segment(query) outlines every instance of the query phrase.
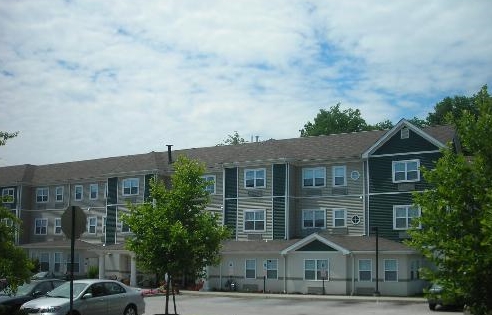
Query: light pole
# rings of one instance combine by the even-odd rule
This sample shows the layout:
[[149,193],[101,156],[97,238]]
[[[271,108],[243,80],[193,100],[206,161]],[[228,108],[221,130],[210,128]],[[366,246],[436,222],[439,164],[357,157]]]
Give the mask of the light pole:
[[376,288],[374,294],[374,296],[380,296],[379,287],[379,271],[378,273],[379,265],[379,250],[378,237],[379,239],[378,231],[378,227],[372,227],[372,231],[374,231],[376,236],[376,278]]

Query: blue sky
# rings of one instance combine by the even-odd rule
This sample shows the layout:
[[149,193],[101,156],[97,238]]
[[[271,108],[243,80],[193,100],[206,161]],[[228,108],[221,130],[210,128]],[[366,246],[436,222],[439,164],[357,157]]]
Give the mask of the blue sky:
[[298,137],[305,123],[313,120],[319,110],[341,103],[343,108],[360,109],[367,123],[376,123],[387,119],[396,122],[402,118],[424,117],[444,96],[473,95],[485,84],[492,84],[492,0],[373,1],[355,0],[342,1],[252,0],[218,1],[178,0],[174,1],[78,0],[0,0],[0,131],[20,131],[19,136],[0,148],[0,166],[22,164],[46,164],[166,150],[165,144],[173,144],[175,149],[209,146],[222,142],[236,131],[248,141],[257,134],[261,140]]

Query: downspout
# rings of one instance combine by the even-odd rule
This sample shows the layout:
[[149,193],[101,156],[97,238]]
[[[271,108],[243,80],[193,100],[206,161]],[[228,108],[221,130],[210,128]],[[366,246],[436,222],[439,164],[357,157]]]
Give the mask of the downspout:
[[285,197],[285,230],[284,228],[285,234],[285,238],[286,240],[290,239],[290,232],[289,228],[290,224],[289,220],[290,214],[290,197],[289,193],[290,189],[290,180],[289,173],[290,167],[289,163],[286,163],[286,183],[285,188],[286,186]]
[[284,288],[283,293],[286,294],[287,292],[287,282],[286,284],[287,276],[287,261],[286,254],[282,253],[282,256],[284,260]]
[[237,180],[236,185],[236,218],[235,229],[236,233],[235,238],[236,242],[238,239],[238,234],[239,226],[238,228],[239,214],[239,204],[238,206],[239,201],[238,196],[239,198],[239,184],[240,186],[239,179],[239,167],[236,167],[236,176]]
[[222,261],[219,265],[219,287],[221,291],[222,289]]
[[[20,220],[21,218],[22,201],[21,196],[22,196],[23,184],[19,185],[19,189],[17,189],[17,211],[16,215]],[[20,233],[22,232],[18,231],[17,231],[16,235],[16,239],[15,241],[17,245],[19,245],[21,236]]]
[[351,296],[354,296],[355,294],[355,257],[353,253],[351,252],[350,254],[352,258],[352,277],[351,282],[352,280],[351,292]]
[[[365,217],[367,212],[367,218],[364,218],[365,222],[366,222],[365,226],[366,230],[365,233],[368,237],[369,236],[370,226],[370,199],[369,195],[370,193],[370,189],[369,184],[370,186],[369,171],[369,159],[367,158],[365,162],[366,166],[366,172],[364,172],[365,180],[366,181],[365,196],[367,196],[367,209],[364,209],[364,215]],[[366,202],[363,204],[366,205]]]

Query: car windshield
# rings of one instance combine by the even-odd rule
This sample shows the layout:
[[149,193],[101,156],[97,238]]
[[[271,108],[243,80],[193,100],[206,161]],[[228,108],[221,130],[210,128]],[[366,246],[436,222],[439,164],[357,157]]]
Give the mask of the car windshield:
[[35,283],[24,283],[24,284],[18,287],[16,292],[15,294],[8,292],[4,290],[0,291],[0,294],[3,295],[21,296],[29,294],[32,290],[32,289],[35,285]]
[[[47,296],[54,297],[70,298],[70,282],[66,282],[51,291],[47,293]],[[73,297],[77,297],[88,285],[87,283],[73,283]]]

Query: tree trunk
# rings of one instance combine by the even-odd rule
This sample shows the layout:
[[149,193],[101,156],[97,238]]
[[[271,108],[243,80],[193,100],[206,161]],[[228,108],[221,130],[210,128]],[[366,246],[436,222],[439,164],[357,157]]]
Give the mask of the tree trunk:
[[171,285],[172,283],[172,292],[173,300],[174,310],[174,314],[178,314],[177,311],[176,307],[175,294],[175,287],[174,280],[170,278],[172,282]]
[[168,311],[169,293],[170,284],[169,286],[170,280],[171,278],[169,274],[167,274],[166,285],[166,296],[165,311],[165,315],[167,315],[169,314]]

